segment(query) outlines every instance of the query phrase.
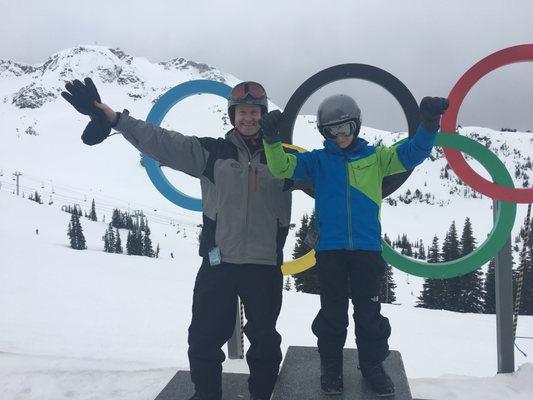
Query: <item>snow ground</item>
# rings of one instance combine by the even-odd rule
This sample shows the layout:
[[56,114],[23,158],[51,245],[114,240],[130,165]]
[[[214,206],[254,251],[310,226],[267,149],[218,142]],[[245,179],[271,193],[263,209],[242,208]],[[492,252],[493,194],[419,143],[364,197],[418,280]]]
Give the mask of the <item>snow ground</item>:
[[[107,224],[81,219],[89,249],[85,251],[72,250],[67,245],[66,229],[70,215],[52,206],[37,204],[0,190],[0,209],[9,210],[9,218],[4,218],[0,227],[0,237],[10,239],[0,241],[2,291],[0,295],[0,388],[2,400],[103,399],[153,399],[178,369],[187,369],[186,336],[190,316],[192,287],[199,260],[197,255],[195,238],[177,240],[172,228],[154,224],[152,231],[153,242],[167,246],[164,240],[174,241],[176,259],[171,259],[166,251],[157,259],[103,253],[101,238]],[[414,397],[435,399],[527,399],[533,394],[533,366],[529,360],[516,351],[515,358],[520,369],[513,375],[496,376],[495,316],[491,315],[464,314],[415,308],[408,305],[384,305],[384,314],[390,318],[393,329],[391,348],[401,351]],[[318,297],[286,290],[278,327],[283,336],[283,351],[290,345],[315,345],[315,339],[309,328],[319,305]],[[526,336],[533,331],[533,317],[520,317],[517,335]],[[225,371],[247,372],[246,363],[241,360],[227,360],[224,366]],[[528,354],[533,353],[533,342],[524,340],[519,345]],[[349,333],[347,346],[353,347],[353,333]],[[35,234],[35,220],[40,221],[39,235]]]

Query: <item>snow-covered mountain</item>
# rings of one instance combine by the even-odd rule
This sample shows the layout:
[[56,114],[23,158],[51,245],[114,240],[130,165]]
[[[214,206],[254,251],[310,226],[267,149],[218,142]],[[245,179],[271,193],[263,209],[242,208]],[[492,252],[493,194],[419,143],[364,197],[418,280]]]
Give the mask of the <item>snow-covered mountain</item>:
[[[125,209],[143,209],[151,219],[166,222],[182,219],[194,227],[199,224],[198,214],[177,208],[161,196],[150,183],[139,161],[139,155],[119,136],[111,137],[101,146],[87,147],[78,139],[88,119],[72,109],[60,96],[66,81],[91,76],[96,83],[103,101],[118,111],[126,108],[139,119],[144,119],[156,100],[171,87],[192,79],[212,79],[232,85],[238,82],[237,78],[207,65],[179,58],[155,64],[143,58],[130,56],[120,50],[94,46],[81,46],[58,52],[39,65],[25,65],[11,61],[0,61],[0,121],[1,125],[0,168],[4,189],[12,188],[11,176],[16,170],[23,173],[20,180],[23,191],[39,190],[46,200],[62,204],[69,202],[83,204],[94,197],[98,207],[109,212],[114,207]],[[492,228],[491,200],[475,192],[458,180],[443,158],[442,150],[437,148],[432,159],[424,163],[384,204],[382,217],[384,232],[393,239],[405,232],[412,241],[421,239],[427,247],[435,234],[441,239],[454,219],[460,229],[465,218],[470,217],[479,244]],[[225,99],[212,95],[196,95],[179,102],[167,115],[162,125],[188,134],[219,137],[230,128]],[[459,131],[489,147],[505,162],[518,187],[529,186],[533,175],[530,157],[533,153],[533,134],[526,132],[500,132],[478,127],[464,127]],[[316,130],[313,116],[299,116],[296,124],[294,142],[309,149],[321,147],[321,138]],[[406,136],[403,132],[385,132],[363,126],[361,135],[373,143],[390,144]],[[175,186],[194,196],[200,195],[198,182],[182,173],[165,170],[168,177]],[[296,194],[293,222],[298,224],[302,213],[312,211],[312,200],[302,194]],[[516,228],[523,221],[524,207],[519,208]],[[469,160],[483,176],[489,176],[475,161]],[[428,214],[434,223],[427,224]],[[288,256],[293,248],[288,244]]]
[[[103,359],[104,368],[135,369],[169,367],[186,368],[186,331],[194,273],[199,263],[196,246],[201,214],[181,209],[167,201],[150,183],[137,151],[118,134],[98,146],[86,147],[79,139],[88,118],[77,113],[59,96],[66,81],[91,76],[98,87],[102,101],[118,111],[127,108],[134,117],[144,120],[156,100],[172,86],[194,79],[211,79],[233,85],[240,80],[215,68],[180,58],[158,63],[125,54],[122,50],[95,46],[82,46],[58,52],[40,65],[28,65],[0,59],[0,209],[7,210],[0,225],[0,277],[6,289],[0,295],[0,372],[0,382],[16,381],[7,393],[15,393],[17,384],[38,385],[39,373],[31,375],[31,384],[20,377],[28,375],[27,365],[55,364],[60,368],[99,370],[90,360]],[[489,375],[495,368],[495,325],[493,317],[413,309],[423,280],[395,270],[398,305],[384,308],[398,332],[393,346],[403,351],[409,378],[419,378],[444,374]],[[421,239],[427,247],[435,234],[442,238],[454,219],[460,229],[465,218],[470,217],[479,244],[492,228],[492,200],[463,185],[448,166],[440,148],[382,205],[383,230],[393,239],[404,233],[413,241]],[[161,246],[160,260],[103,253],[102,237],[114,207],[126,211],[142,210],[149,220],[154,243]],[[219,137],[230,128],[225,99],[210,95],[196,95],[179,102],[167,115],[162,126],[191,135]],[[531,160],[533,153],[533,134],[528,132],[501,132],[479,127],[462,127],[459,132],[483,143],[499,156],[509,170],[518,188],[533,184]],[[313,345],[313,338],[306,327],[317,308],[316,297],[288,292],[279,329],[285,332],[285,344]],[[89,249],[83,253],[68,249],[66,232],[69,214],[61,212],[61,206],[78,204],[87,212],[94,198],[99,222],[82,221]],[[294,143],[309,149],[321,147],[321,138],[316,130],[314,116],[298,116],[294,138]],[[200,196],[199,182],[184,174],[164,169],[170,182],[192,196]],[[404,132],[386,132],[363,126],[361,135],[372,143],[392,144],[406,136]],[[311,211],[314,203],[306,194],[295,193],[292,222],[298,226],[302,215]],[[526,208],[520,205],[513,233],[513,244],[523,221]],[[430,381],[423,381],[418,395],[434,394]],[[287,260],[291,256],[295,233],[292,229],[285,250]],[[41,206],[26,199],[37,190],[45,202]],[[159,375],[152,370],[141,377],[147,381],[170,374],[168,370]],[[15,196],[14,172],[20,172],[20,197]],[[532,336],[530,319],[524,317],[523,335]],[[22,395],[18,398],[62,398],[55,395]],[[426,357],[441,358],[430,367],[422,365]],[[242,365],[231,361],[224,368],[243,370]],[[468,159],[480,174],[489,176],[478,163]],[[4,353],[28,354],[27,360]],[[460,332],[466,325],[471,331],[467,338]],[[76,362],[65,361],[64,357],[74,357]],[[123,332],[133,333],[129,340]],[[525,361],[517,352],[517,361]],[[129,383],[137,378],[123,378]],[[171,260],[170,253],[180,256]]]

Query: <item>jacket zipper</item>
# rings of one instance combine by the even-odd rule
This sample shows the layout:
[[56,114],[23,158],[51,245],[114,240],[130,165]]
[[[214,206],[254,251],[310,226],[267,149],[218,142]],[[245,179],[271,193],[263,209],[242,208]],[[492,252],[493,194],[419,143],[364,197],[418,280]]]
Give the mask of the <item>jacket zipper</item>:
[[[264,151],[261,149],[256,150],[253,154],[252,154],[242,139],[242,138],[239,137],[239,141],[240,140],[248,155],[248,179],[250,179],[250,174],[252,170],[252,166],[251,163],[253,159],[259,152]],[[257,192],[258,188],[258,170],[257,165],[254,169],[254,175],[253,192]]]
[[350,186],[349,177],[350,179],[349,170],[349,164],[347,160],[345,162],[347,176],[346,174],[347,182],[347,193],[346,197],[347,201],[348,225],[349,241],[349,246],[351,250],[353,248],[352,237],[351,215],[351,209]]
[[[237,136],[239,141],[245,149],[248,156],[248,171],[247,178],[246,201],[246,207],[244,227],[243,226],[244,232],[244,247],[246,250],[246,239],[248,235],[246,234],[248,221],[249,203],[249,196],[250,175],[252,167],[251,164],[253,158],[260,150],[255,151],[254,154],[251,154],[243,139],[238,135]],[[257,172],[257,166],[256,168],[256,174]]]

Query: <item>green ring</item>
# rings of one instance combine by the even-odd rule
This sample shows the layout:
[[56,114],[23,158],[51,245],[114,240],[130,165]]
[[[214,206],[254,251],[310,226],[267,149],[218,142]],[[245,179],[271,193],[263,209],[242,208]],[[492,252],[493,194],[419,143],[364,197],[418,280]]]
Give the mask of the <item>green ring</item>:
[[[464,275],[479,268],[492,259],[509,239],[515,221],[517,205],[513,203],[498,201],[498,210],[495,224],[488,237],[476,250],[464,257],[451,261],[439,263],[428,263],[409,258],[398,253],[382,240],[383,256],[388,263],[403,271],[420,277],[441,279]],[[512,178],[505,166],[494,153],[476,141],[460,135],[447,133],[439,133],[436,137],[435,145],[457,149],[471,156],[483,165],[490,175],[495,183],[509,187],[515,187]]]

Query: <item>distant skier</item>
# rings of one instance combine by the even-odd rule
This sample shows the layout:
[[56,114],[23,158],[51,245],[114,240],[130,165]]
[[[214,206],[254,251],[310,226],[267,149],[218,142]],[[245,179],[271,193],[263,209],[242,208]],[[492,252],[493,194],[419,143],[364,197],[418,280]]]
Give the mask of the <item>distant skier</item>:
[[270,398],[277,376],[282,356],[280,347],[281,337],[275,328],[281,305],[283,280],[280,268],[290,221],[292,181],[275,178],[266,165],[261,132],[257,121],[268,111],[267,95],[263,87],[255,82],[242,82],[234,87],[228,100],[228,112],[233,128],[222,138],[187,136],[132,118],[127,110],[117,113],[101,102],[99,94],[91,79],[86,77],[85,84],[77,80],[65,86],[68,91],[61,94],[75,109],[91,118],[82,135],[83,142],[90,145],[100,143],[108,137],[114,127],[137,149],[165,165],[200,179],[202,190],[203,223],[199,252],[203,260],[195,284],[193,299],[192,320],[189,330],[189,359],[196,400],[220,400],[222,363],[226,357],[221,348],[231,336],[235,325],[238,295],[242,300],[247,319],[244,331],[251,343],[246,356],[250,372],[249,389],[252,400],[266,400]]
[[422,121],[412,139],[394,147],[372,146],[358,136],[361,126],[361,110],[350,96],[339,94],[327,98],[319,105],[317,116],[317,128],[324,138],[324,149],[298,154],[285,154],[278,129],[283,115],[277,110],[264,115],[260,122],[264,133],[265,149],[270,171],[279,178],[312,180],[315,192],[316,219],[319,232],[316,256],[321,292],[321,308],[312,325],[312,331],[317,336],[321,363],[321,387],[325,394],[340,394],[343,390],[343,352],[348,326],[348,303],[350,291],[354,310],[355,331],[361,374],[379,396],[394,396],[394,384],[381,365],[389,353],[388,339],[392,331],[388,319],[380,314],[378,295],[386,265],[381,254],[381,227],[379,218],[382,195],[382,181],[385,176],[403,172],[421,163],[430,154],[439,125],[440,116],[449,106],[446,98],[423,98],[420,107]]

